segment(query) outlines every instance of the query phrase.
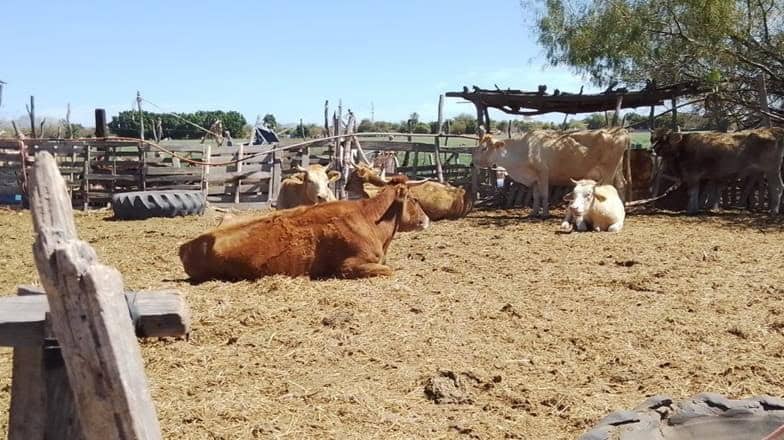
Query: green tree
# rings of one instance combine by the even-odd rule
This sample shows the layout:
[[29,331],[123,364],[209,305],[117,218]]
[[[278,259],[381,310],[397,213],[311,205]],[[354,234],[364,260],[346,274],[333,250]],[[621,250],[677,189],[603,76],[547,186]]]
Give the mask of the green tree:
[[654,84],[663,85],[692,81],[713,87],[714,114],[731,118],[739,125],[752,125],[760,119],[757,91],[758,77],[765,76],[774,119],[784,122],[784,66],[784,2],[777,0],[746,1],[738,0],[522,0],[523,7],[539,9],[535,30],[551,64],[568,66],[589,76],[595,84],[605,86],[620,81],[632,86],[641,86],[649,80]]
[[431,125],[426,123],[420,122],[415,125],[414,129],[414,133],[425,134],[429,134],[431,131],[430,126]]
[[372,123],[370,119],[362,119],[359,124],[357,128],[358,133],[359,132],[372,132],[375,130],[373,122]]
[[274,115],[272,114],[265,114],[262,120],[264,124],[268,127],[273,129],[277,128],[277,123]]

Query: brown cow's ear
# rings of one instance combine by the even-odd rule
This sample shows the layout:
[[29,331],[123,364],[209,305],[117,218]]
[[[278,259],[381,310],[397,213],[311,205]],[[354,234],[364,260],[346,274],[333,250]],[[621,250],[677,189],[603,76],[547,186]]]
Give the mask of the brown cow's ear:
[[341,173],[337,171],[333,170],[332,170],[327,173],[329,180],[329,182],[333,182],[337,180],[341,177]]
[[674,146],[681,143],[683,139],[683,135],[679,132],[671,132],[669,136],[668,140],[670,144]]
[[594,195],[594,196],[599,202],[603,202],[607,200],[607,197],[601,194],[595,192]]

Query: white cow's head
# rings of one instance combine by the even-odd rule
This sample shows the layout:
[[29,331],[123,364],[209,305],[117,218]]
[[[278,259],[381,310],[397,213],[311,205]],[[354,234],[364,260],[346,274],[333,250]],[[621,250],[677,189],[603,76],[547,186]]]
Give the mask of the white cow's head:
[[565,198],[569,203],[568,209],[577,217],[582,217],[587,213],[595,198],[598,200],[604,196],[595,194],[595,189],[597,182],[593,180],[587,179],[578,180],[570,179],[575,186],[572,192],[565,197]]
[[502,141],[495,141],[490,134],[486,134],[480,138],[479,145],[474,150],[472,157],[473,165],[483,168],[487,168],[492,167],[498,156],[505,147],[505,143]]
[[329,183],[333,182],[340,178],[339,171],[329,170],[329,166],[325,167],[317,164],[307,166],[309,168],[297,167],[300,174],[299,178],[303,181],[305,198],[312,203],[319,203],[336,200],[332,192],[329,187]]

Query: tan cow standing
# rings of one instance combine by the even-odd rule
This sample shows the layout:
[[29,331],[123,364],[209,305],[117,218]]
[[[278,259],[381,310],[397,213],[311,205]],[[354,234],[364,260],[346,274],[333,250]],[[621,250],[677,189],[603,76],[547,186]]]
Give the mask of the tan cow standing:
[[651,135],[651,143],[656,154],[663,158],[686,184],[689,197],[687,212],[694,215],[700,207],[699,193],[701,181],[721,181],[730,178],[744,178],[759,172],[764,174],[768,183],[770,213],[779,213],[781,196],[784,189],[781,174],[782,159],[784,161],[784,128],[768,128],[727,133],[712,132],[704,133],[682,133],[665,128],[658,128]]
[[277,209],[286,209],[304,205],[313,205],[320,203],[337,200],[329,187],[329,183],[333,182],[340,178],[340,173],[318,164],[312,164],[307,168],[297,167],[299,173],[293,175],[285,179],[281,183],[281,188],[278,195],[277,204]]
[[624,152],[630,144],[631,138],[625,129],[615,128],[608,129],[575,131],[566,133],[549,130],[535,130],[527,132],[523,138],[505,141],[496,141],[489,135],[484,135],[473,154],[473,162],[475,166],[486,168],[493,166],[503,167],[512,179],[522,184],[533,188],[534,203],[533,216],[549,217],[549,185],[570,186],[572,179],[592,179],[600,184],[615,183],[619,192],[623,193],[625,182],[621,168]]

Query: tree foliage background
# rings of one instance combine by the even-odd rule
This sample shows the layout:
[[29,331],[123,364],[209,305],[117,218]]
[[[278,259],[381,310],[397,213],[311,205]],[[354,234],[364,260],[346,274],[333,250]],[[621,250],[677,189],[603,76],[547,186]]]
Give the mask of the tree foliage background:
[[[163,136],[175,139],[200,139],[206,132],[182,120],[182,118],[208,130],[216,119],[221,119],[224,129],[229,131],[234,138],[246,137],[245,127],[247,123],[243,115],[235,111],[199,111],[192,113],[179,113],[180,118],[167,114],[143,112],[145,131],[145,138],[152,138],[153,129],[160,117],[163,130]],[[119,136],[130,137],[138,137],[140,128],[139,112],[131,111],[124,111],[112,117],[112,121],[108,124],[110,131]]]
[[649,79],[661,86],[693,80],[712,85],[716,91],[698,106],[719,126],[732,124],[741,127],[757,126],[761,119],[758,90],[760,77],[764,76],[768,89],[771,119],[784,123],[784,1],[780,0],[521,0],[521,6],[538,11],[533,27],[549,62],[554,65],[566,65],[587,76],[597,85],[606,86],[615,81],[641,87]]

